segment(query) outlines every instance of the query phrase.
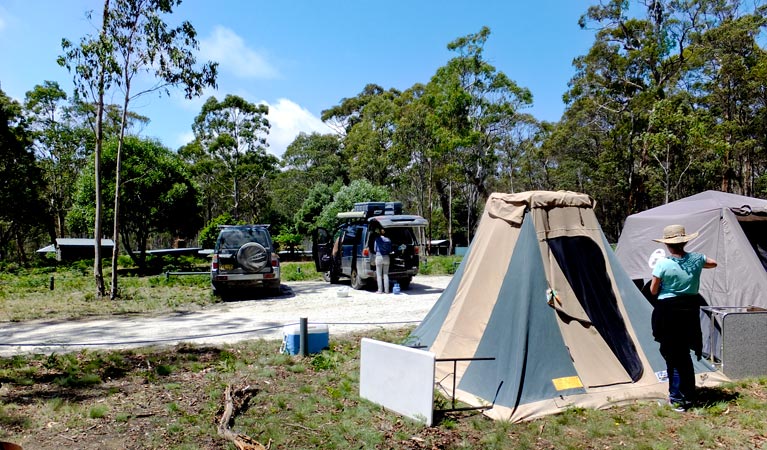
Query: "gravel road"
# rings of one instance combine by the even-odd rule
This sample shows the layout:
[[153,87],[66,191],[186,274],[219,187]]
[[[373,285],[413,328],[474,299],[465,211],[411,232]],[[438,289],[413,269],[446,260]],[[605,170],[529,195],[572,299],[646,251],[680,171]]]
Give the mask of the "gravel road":
[[[381,327],[399,327],[420,322],[433,305],[452,277],[419,275],[412,281],[410,289],[399,294],[377,294],[373,291],[349,289],[348,283],[333,285],[323,282],[294,282],[282,283],[282,296],[224,302],[196,311],[153,316],[148,315],[111,317],[105,319],[69,321],[35,321],[0,324],[0,356],[31,353],[72,352],[83,348],[96,349],[113,349],[157,345],[174,345],[181,342],[200,344],[219,344],[259,338],[281,340],[284,326],[298,323],[301,317],[306,317],[310,324],[327,323],[330,336],[356,331]],[[348,295],[341,297],[339,290]]]

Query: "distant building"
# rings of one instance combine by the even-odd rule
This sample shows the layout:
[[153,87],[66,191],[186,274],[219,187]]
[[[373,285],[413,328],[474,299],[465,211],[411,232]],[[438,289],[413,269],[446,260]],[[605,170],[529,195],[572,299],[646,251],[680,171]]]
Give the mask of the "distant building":
[[[49,253],[55,251],[57,261],[73,261],[87,259],[92,259],[95,257],[94,246],[94,239],[90,238],[56,238],[56,245],[51,245],[37,250],[37,253]],[[101,252],[102,258],[111,258],[114,246],[114,242],[110,239],[101,239]]]

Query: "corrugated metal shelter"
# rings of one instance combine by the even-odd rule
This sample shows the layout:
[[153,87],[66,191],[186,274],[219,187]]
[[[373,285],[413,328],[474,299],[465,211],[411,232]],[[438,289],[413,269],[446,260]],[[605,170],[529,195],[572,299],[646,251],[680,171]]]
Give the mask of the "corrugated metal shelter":
[[[580,193],[535,191],[515,194],[493,193],[488,200],[475,236],[461,265],[441,297],[411,336],[411,343],[424,345],[439,358],[496,358],[491,361],[459,361],[454,374],[452,364],[437,364],[435,380],[443,386],[455,378],[456,398],[472,406],[495,405],[485,413],[496,419],[521,421],[559,412],[571,407],[600,408],[642,400],[666,399],[665,363],[652,336],[650,321],[652,307],[620,267],[601,230],[593,210],[594,202],[589,196]],[[696,361],[699,383],[715,383],[727,379],[704,361]]]
[[[93,259],[95,255],[93,238],[56,238],[56,259],[59,261],[72,261],[86,259]],[[101,239],[101,252],[102,258],[111,258],[115,242],[110,239]]]

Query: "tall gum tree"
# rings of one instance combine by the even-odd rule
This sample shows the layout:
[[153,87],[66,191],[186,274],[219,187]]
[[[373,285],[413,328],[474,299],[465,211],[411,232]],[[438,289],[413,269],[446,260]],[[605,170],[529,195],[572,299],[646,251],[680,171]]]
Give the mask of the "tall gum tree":
[[[482,27],[479,32],[458,38],[448,44],[447,48],[458,55],[439,68],[426,87],[424,98],[432,111],[427,120],[437,143],[437,153],[442,161],[441,168],[445,176],[438,177],[437,188],[449,227],[453,224],[452,210],[454,191],[453,186],[457,186],[463,197],[465,220],[466,242],[471,241],[471,233],[476,224],[480,201],[488,195],[488,182],[496,173],[497,156],[496,151],[503,136],[507,135],[520,116],[518,111],[532,104],[532,94],[527,88],[523,88],[484,59],[484,47],[490,35],[489,27]],[[453,235],[450,231],[451,247]]]
[[[215,63],[209,62],[198,67],[194,53],[198,48],[195,28],[187,21],[172,29],[163,21],[163,16],[172,14],[174,9],[182,0],[114,0],[114,6],[107,25],[108,35],[113,44],[114,58],[120,70],[117,83],[123,92],[122,116],[120,122],[114,186],[113,229],[114,248],[112,258],[110,299],[116,299],[119,293],[117,271],[118,258],[120,250],[120,202],[123,143],[128,120],[129,104],[135,98],[150,92],[162,92],[169,95],[169,87],[182,87],[187,100],[200,95],[205,87],[215,86],[217,67]],[[141,74],[148,74],[155,83],[134,90],[134,79]]]
[[72,73],[76,94],[96,105],[95,115],[92,125],[95,136],[94,163],[95,195],[94,236],[94,266],[93,270],[97,296],[102,297],[106,295],[106,288],[103,274],[101,244],[102,234],[101,156],[104,137],[103,133],[104,101],[105,94],[112,85],[119,73],[119,66],[113,55],[113,45],[108,35],[108,25],[111,13],[110,0],[104,0],[101,26],[98,36],[88,36],[81,38],[79,46],[75,46],[67,39],[62,40],[62,48],[64,52],[56,61]]
[[[266,152],[268,134],[270,125],[267,119],[268,107],[262,104],[253,104],[238,96],[228,95],[220,102],[214,97],[208,98],[194,122],[193,130],[201,152],[198,157],[207,155],[210,159],[199,159],[223,167],[223,179],[211,180],[217,184],[217,192],[228,192],[231,199],[231,207],[230,212],[236,220],[242,220],[246,212],[252,217],[259,217],[258,200],[267,200],[266,190],[269,178],[277,171],[278,159]],[[242,202],[249,202],[250,207],[245,212]],[[229,187],[220,186],[224,183],[229,183]]]

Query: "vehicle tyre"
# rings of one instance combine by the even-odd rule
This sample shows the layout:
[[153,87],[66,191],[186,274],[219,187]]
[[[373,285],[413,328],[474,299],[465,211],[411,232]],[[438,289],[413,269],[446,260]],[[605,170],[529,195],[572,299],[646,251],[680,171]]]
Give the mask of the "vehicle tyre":
[[272,295],[278,296],[282,294],[280,282],[279,280],[276,281],[268,282],[264,285]]
[[351,273],[351,280],[350,284],[353,289],[358,290],[362,289],[366,286],[365,285],[364,281],[360,278],[358,273],[356,269],[353,269]]
[[412,277],[408,277],[399,281],[400,286],[402,290],[406,290],[410,288],[411,280],[412,282]]
[[254,242],[250,242],[241,246],[237,253],[236,258],[241,267],[242,267],[246,270],[254,272],[260,270],[265,267],[269,259],[269,256],[266,250],[261,244]]

